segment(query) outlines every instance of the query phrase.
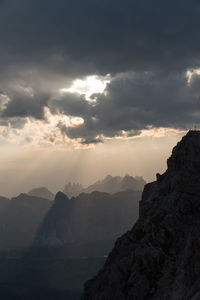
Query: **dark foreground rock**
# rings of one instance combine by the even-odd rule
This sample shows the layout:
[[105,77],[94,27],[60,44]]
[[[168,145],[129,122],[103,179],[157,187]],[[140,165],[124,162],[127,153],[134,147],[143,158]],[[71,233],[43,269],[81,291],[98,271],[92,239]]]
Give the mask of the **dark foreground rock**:
[[200,131],[189,131],[187,135],[177,145],[173,150],[171,157],[167,160],[168,170],[162,175],[157,174],[157,181],[146,185],[144,189],[142,199],[140,203],[140,212],[139,219],[133,229],[118,239],[103,268],[96,277],[86,283],[82,300],[126,300],[141,300],[145,299],[160,300],[200,300]]

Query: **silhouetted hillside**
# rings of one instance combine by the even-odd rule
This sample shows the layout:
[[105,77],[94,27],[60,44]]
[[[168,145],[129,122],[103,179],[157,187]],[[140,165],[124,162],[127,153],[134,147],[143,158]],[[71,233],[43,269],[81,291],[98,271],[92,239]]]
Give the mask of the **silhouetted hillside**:
[[[1,214],[0,223],[0,249],[20,248],[29,246],[33,239],[40,223],[43,219],[48,210],[51,206],[52,202],[46,199],[36,197],[25,194],[20,194],[19,196],[10,200],[4,200],[4,209]],[[1,204],[1,198],[0,201]]]
[[0,196],[0,216],[5,212],[8,207],[10,203],[10,199]]

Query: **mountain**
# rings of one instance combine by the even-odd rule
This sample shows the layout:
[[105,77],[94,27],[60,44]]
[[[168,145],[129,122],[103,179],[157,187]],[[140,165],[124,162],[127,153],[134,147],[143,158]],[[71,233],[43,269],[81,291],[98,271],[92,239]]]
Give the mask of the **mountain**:
[[110,240],[113,240],[130,228],[132,224],[138,217],[138,210],[139,200],[141,196],[141,192],[131,191],[125,191],[113,195],[106,193],[98,192],[94,192],[90,194],[81,194],[77,197],[70,200],[66,195],[60,192],[56,196],[53,205],[50,209],[40,227],[37,235],[34,241],[33,245],[37,247],[42,247],[59,246],[71,243],[87,243],[97,241],[107,241],[110,247]]
[[[12,204],[7,213],[8,222],[6,226],[6,235],[11,243],[10,237],[14,237],[14,243],[20,240],[27,241],[27,237],[33,237],[35,230],[39,224],[39,220],[33,225],[34,231],[29,229],[36,217],[32,211],[35,207],[35,212],[39,209],[44,200],[46,204],[52,204],[47,211],[45,207],[42,219],[40,215],[40,225],[32,247],[25,249],[13,250],[0,252],[0,297],[3,299],[36,299],[41,300],[66,299],[71,300],[80,299],[83,289],[83,285],[85,281],[94,276],[98,269],[102,267],[105,261],[105,257],[113,246],[114,241],[116,237],[125,232],[131,225],[138,216],[138,206],[141,192],[127,191],[112,195],[100,192],[94,192],[90,194],[82,194],[75,198],[70,199],[64,194],[60,192],[56,195],[55,200],[51,201],[30,196],[23,194],[16,198],[11,200]],[[11,216],[13,220],[13,226],[9,225],[11,222]],[[22,236],[22,229],[27,232]],[[8,230],[8,225],[12,227]],[[2,238],[1,242],[5,242]]]
[[59,191],[56,195],[54,202],[51,208],[42,222],[35,239],[33,245],[36,246],[36,245],[41,247],[46,246],[60,246],[66,243],[73,238],[70,234],[70,223],[71,217],[72,203],[65,194]]
[[196,300],[200,299],[200,191],[200,131],[189,131],[185,137],[181,140],[173,150],[171,156],[167,162],[167,170],[163,175],[157,174],[157,180],[145,186],[140,204],[139,217],[137,222],[131,230],[117,240],[114,248],[109,255],[104,266],[94,278],[86,283],[82,300],[119,300],[132,299],[142,300],[146,299],[157,300]]
[[10,203],[10,199],[0,196],[0,216],[5,212],[8,207]]
[[142,177],[134,177],[127,175],[123,177],[118,176],[112,177],[111,175],[107,175],[104,179],[93,184],[86,188],[85,191],[86,193],[90,193],[93,191],[97,191],[104,192],[112,194],[122,191],[129,190],[142,191],[146,183]]
[[100,180],[91,185],[90,185],[86,188],[84,188],[81,184],[77,183],[67,183],[63,191],[69,198],[78,196],[79,194],[84,193],[91,193],[95,191],[103,192],[105,193],[114,194],[122,191],[131,190],[138,191],[142,191],[146,183],[143,178],[138,176],[134,177],[127,175],[124,176],[124,177],[107,175],[103,180]]
[[[28,247],[32,241],[34,237],[38,227],[52,203],[52,201],[45,199],[32,196],[25,194],[21,194],[17,197],[13,198],[10,200],[3,200],[6,205],[4,210],[1,215],[0,222],[0,250],[4,249],[8,249]],[[1,197],[0,202],[1,204]]]
[[54,194],[45,187],[37,187],[39,188],[35,188],[29,191],[28,194],[28,195],[37,197],[41,198],[50,199],[48,200],[53,200],[55,196]]

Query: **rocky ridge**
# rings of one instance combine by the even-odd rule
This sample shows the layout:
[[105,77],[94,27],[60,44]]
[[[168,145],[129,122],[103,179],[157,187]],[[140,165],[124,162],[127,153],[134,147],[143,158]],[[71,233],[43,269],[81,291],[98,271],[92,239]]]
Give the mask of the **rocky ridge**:
[[132,229],[117,240],[114,248],[110,254],[102,270],[91,280],[86,283],[82,300],[142,300],[146,299],[159,300],[196,300],[200,299],[200,191],[200,131],[189,131],[177,145],[173,150],[171,156],[167,161],[167,170],[163,175],[157,174],[157,180],[145,186],[140,204],[139,219]]

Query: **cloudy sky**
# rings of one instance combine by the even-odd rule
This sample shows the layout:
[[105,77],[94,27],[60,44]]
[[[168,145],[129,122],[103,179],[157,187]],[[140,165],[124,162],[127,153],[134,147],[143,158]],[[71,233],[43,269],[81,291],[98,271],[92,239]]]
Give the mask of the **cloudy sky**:
[[66,180],[80,181],[86,185],[107,173],[123,175],[127,173],[134,175],[143,175],[148,181],[153,179],[156,172],[165,170],[165,161],[173,146],[188,129],[199,126],[200,104],[200,0],[194,0],[114,0],[41,0],[0,0],[0,144],[1,148],[0,165],[0,194],[12,195],[35,185],[46,185],[55,190],[63,185]]

